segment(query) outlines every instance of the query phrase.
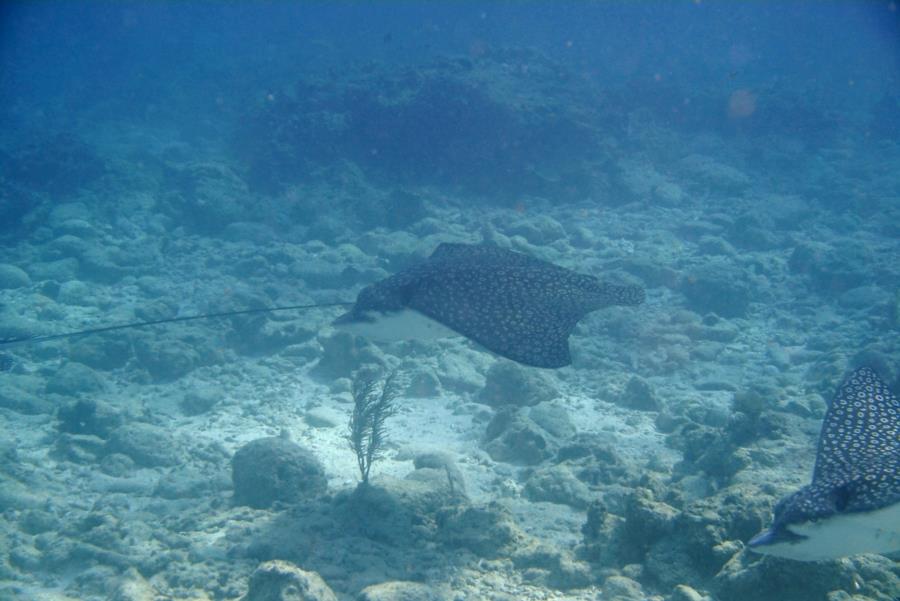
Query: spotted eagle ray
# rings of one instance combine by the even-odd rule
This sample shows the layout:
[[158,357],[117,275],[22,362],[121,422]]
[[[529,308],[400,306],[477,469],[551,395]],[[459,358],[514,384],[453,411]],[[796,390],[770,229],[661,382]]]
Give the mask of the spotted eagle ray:
[[821,560],[866,553],[891,553],[900,550],[900,402],[871,368],[863,367],[856,370],[840,388],[826,413],[819,439],[817,455],[811,483],[776,504],[772,526],[749,541],[748,546],[756,552],[805,561]]
[[470,339],[496,354],[526,365],[547,368],[559,368],[571,363],[568,339],[578,321],[590,312],[612,305],[639,305],[645,298],[643,287],[631,285],[619,286],[516,252],[485,244],[441,243],[426,261],[363,288],[351,310],[334,321],[335,326],[377,340],[390,340],[459,334]]
[[431,337],[446,335],[463,335],[496,354],[527,365],[550,368],[563,367],[571,362],[568,339],[577,322],[590,312],[612,305],[639,305],[646,295],[640,286],[617,286],[520,253],[493,246],[445,243],[438,246],[427,261],[364,288],[354,302],[332,302],[238,310],[111,325],[55,334],[40,334],[0,338],[0,347],[47,342],[154,325],[290,310],[304,310],[353,305],[351,310],[334,322],[337,326],[380,340]]

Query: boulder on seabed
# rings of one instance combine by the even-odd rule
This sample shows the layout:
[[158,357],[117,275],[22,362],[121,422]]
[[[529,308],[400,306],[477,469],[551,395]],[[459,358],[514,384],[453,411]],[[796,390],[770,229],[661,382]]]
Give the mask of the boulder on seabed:
[[336,595],[317,573],[304,570],[289,562],[281,560],[263,562],[251,575],[247,594],[241,597],[240,601],[337,601]]

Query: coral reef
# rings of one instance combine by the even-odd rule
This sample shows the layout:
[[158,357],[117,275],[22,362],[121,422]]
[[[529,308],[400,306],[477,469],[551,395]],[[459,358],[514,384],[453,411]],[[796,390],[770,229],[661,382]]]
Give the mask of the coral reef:
[[[250,166],[250,182],[268,190],[310,178],[317,170],[348,157],[374,176],[420,185],[451,185],[473,194],[513,201],[519,193],[573,196],[588,193],[591,185],[584,157],[600,149],[597,133],[576,115],[596,111],[597,95],[560,66],[534,52],[499,50],[480,59],[444,59],[419,68],[396,71],[376,68],[347,73],[341,82],[328,82],[310,76],[287,93],[276,95],[249,113],[234,145]],[[549,76],[564,79],[570,107],[561,111],[558,101],[527,90],[536,79]],[[528,72],[509,71],[507,61],[529,63]],[[390,205],[386,205],[385,217],[391,216]]]

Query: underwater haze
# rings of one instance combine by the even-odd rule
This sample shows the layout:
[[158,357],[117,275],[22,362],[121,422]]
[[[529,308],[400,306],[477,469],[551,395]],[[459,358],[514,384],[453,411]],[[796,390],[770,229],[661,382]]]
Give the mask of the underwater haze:
[[270,601],[895,601],[900,598],[900,108],[900,4],[894,1],[397,2],[39,2],[0,3],[0,558],[0,599],[14,601]]

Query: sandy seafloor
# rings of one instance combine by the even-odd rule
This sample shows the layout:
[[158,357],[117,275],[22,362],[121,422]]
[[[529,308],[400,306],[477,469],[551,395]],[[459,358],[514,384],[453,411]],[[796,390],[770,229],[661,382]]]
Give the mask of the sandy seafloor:
[[[393,187],[346,164],[268,197],[244,186],[240,168],[211,142],[181,140],[177,133],[121,126],[78,133],[108,170],[93,184],[49,198],[27,216],[28,236],[10,237],[0,260],[0,328],[4,337],[255,306],[353,299],[358,288],[427,256],[441,241],[493,242],[584,273],[645,285],[648,300],[641,307],[598,310],[582,321],[571,341],[573,365],[556,371],[519,367],[459,339],[374,346],[330,328],[338,308],[176,324],[3,349],[14,362],[0,380],[3,461],[0,465],[0,596],[4,599],[236,599],[247,593],[250,576],[263,561],[279,559],[319,575],[339,599],[597,600],[602,599],[768,599],[891,600],[900,595],[900,566],[889,558],[872,555],[814,564],[754,556],[743,543],[769,523],[774,502],[808,481],[825,404],[850,367],[873,364],[894,387],[898,384],[900,308],[900,147],[895,140],[842,136],[814,145],[777,135],[755,139],[671,129],[635,113],[627,133],[609,133],[617,184],[580,198],[556,203],[550,193],[521,196],[517,202],[476,204],[448,186],[404,184],[421,200],[422,214],[401,228],[355,226],[329,215],[326,207],[353,197],[386,195]],[[328,488],[257,510],[234,502],[230,462],[235,452],[253,439],[281,436],[310,451],[323,465]],[[367,362],[399,370],[408,383],[388,424],[389,451],[372,469],[373,496],[366,500],[352,494],[360,475],[346,440],[352,372]],[[212,232],[200,227],[224,196],[269,205],[300,196],[319,208],[291,224],[259,211],[228,214]],[[193,225],[168,196],[172,171],[199,181],[183,198],[199,207]],[[444,452],[445,469],[415,469],[415,458]]]

